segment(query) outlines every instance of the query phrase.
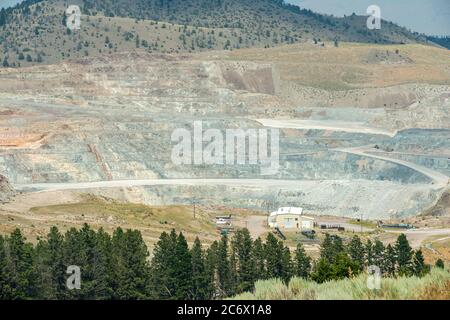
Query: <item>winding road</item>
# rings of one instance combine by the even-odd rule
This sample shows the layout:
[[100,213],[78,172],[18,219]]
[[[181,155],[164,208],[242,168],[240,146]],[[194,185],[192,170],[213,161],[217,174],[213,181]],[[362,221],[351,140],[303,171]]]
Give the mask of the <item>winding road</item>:
[[376,155],[372,153],[366,153],[369,151],[374,151],[373,147],[365,146],[360,147],[342,148],[331,149],[335,151],[353,154],[366,157],[370,157],[376,159],[387,161],[408,167],[430,178],[433,182],[433,189],[439,189],[445,187],[449,183],[450,179],[449,177],[439,172],[434,170],[415,163],[410,162],[394,158],[390,158],[385,156]]
[[14,188],[19,191],[45,191],[68,190],[103,188],[131,187],[138,186],[169,185],[177,185],[200,186],[205,185],[214,186],[218,185],[229,186],[238,186],[259,187],[263,185],[271,187],[296,186],[300,182],[296,180],[264,179],[236,179],[230,178],[228,179],[155,179],[133,180],[122,180],[104,181],[86,182],[64,183],[44,183],[22,184],[13,184]]
[[372,127],[363,122],[346,121],[336,120],[315,120],[293,119],[257,119],[255,120],[264,126],[276,128],[314,130],[323,130],[338,131],[356,133],[383,135],[391,137],[395,136],[397,132],[381,128]]
[[[308,129],[351,132],[355,132],[367,134],[374,134],[385,135],[393,138],[397,132],[381,128],[372,127],[362,122],[358,122],[331,120],[315,120],[293,119],[255,119],[261,124],[267,127],[282,128],[301,129],[310,130]],[[433,189],[439,189],[448,185],[450,180],[450,177],[447,176],[439,172],[415,163],[384,156],[376,155],[372,153],[366,153],[369,151],[374,151],[373,146],[358,146],[360,147],[340,148],[329,149],[332,151],[336,151],[387,161],[408,167],[430,178],[433,182]]]

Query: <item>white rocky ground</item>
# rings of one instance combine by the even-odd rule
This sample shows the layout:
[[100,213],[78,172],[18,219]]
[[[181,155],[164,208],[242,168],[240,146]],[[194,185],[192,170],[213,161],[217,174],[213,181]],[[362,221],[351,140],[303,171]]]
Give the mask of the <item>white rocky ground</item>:
[[[449,87],[444,85],[404,84],[390,87],[332,91],[302,86],[281,77],[275,67],[267,62],[208,59],[203,56],[166,56],[135,53],[93,60],[81,60],[56,65],[4,71],[0,72],[0,170],[18,190],[30,191],[82,189],[124,200],[152,204],[191,203],[195,201],[239,207],[269,208],[280,205],[297,205],[312,213],[373,218],[414,215],[433,205],[448,182],[450,149]],[[195,120],[204,120],[204,126],[223,130],[229,128],[259,128],[263,125],[282,128],[280,141],[281,157],[279,174],[261,179],[259,167],[250,165],[236,166],[176,166],[170,159],[172,144],[170,137],[175,128],[191,128]]]

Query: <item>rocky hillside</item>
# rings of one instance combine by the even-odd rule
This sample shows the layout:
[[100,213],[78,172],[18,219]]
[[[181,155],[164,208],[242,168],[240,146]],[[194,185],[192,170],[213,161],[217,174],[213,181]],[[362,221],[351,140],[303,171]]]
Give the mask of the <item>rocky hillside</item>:
[[11,186],[8,181],[4,176],[0,175],[0,203],[3,203],[9,201],[9,200],[15,193],[14,189]]
[[[0,168],[18,191],[34,190],[42,183],[55,183],[65,188],[87,188],[95,194],[133,203],[158,204],[191,204],[194,196],[201,204],[259,208],[286,206],[302,206],[307,212],[358,217],[362,212],[365,218],[384,219],[392,213],[400,217],[414,215],[437,202],[450,169],[449,155],[450,145],[449,91],[450,58],[447,50],[423,45],[384,45],[341,43],[337,49],[332,43],[324,47],[311,43],[280,46],[275,48],[177,54],[148,53],[143,48],[131,52],[69,60],[52,65],[42,65],[26,68],[8,68],[0,70],[0,137]],[[171,135],[177,127],[191,129],[195,120],[202,120],[204,128],[228,129],[237,128],[259,128],[263,125],[280,127],[280,160],[278,172],[263,181],[248,184],[248,179],[261,179],[260,168],[254,165],[176,165],[171,159],[172,146]],[[141,186],[119,185],[123,181],[160,180],[168,184]],[[192,179],[201,184],[186,183],[184,179]]]
[[450,189],[448,189],[443,192],[438,200],[435,205],[424,211],[423,215],[440,216],[450,216]]
[[450,36],[427,36],[427,40],[428,40],[437,44],[445,48],[450,49]]
[[[425,38],[389,22],[385,21],[381,30],[368,30],[366,26],[366,17],[354,15],[342,18],[322,15],[287,4],[280,0],[116,0],[73,0],[69,2],[62,0],[27,0],[15,7],[0,12],[0,63],[5,67],[16,67],[44,63],[48,64],[69,58],[78,58],[86,56],[96,56],[139,48],[152,52],[172,53],[211,50],[231,50],[239,48],[252,47],[266,48],[291,43],[312,42],[320,46],[337,45],[342,41],[377,43],[405,43],[426,42]],[[82,11],[81,29],[75,32],[68,30],[65,23],[64,11],[72,4],[79,5]],[[329,45],[323,42],[332,41]]]

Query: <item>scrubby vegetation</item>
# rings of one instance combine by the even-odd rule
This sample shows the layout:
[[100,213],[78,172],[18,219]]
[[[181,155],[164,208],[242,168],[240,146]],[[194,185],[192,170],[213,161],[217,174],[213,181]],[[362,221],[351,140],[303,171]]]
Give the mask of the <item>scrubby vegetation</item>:
[[411,276],[404,276],[396,278],[381,278],[381,289],[369,289],[367,285],[367,274],[361,274],[350,279],[334,280],[319,284],[313,281],[295,277],[290,280],[287,285],[278,279],[265,280],[256,282],[254,291],[244,293],[233,298],[236,299],[251,299],[264,300],[289,299],[310,300],[314,299],[323,300],[356,300],[379,299],[395,300],[404,299],[450,299],[450,271],[438,268],[433,268],[430,273],[423,277]]
[[78,5],[82,13],[80,30],[72,31],[66,27],[67,18],[64,13],[69,4],[63,0],[27,0],[14,7],[0,11],[0,61],[4,67],[14,67],[55,62],[69,58],[82,58],[138,49],[153,52],[171,53],[210,50],[229,50],[252,47],[265,48],[286,44],[297,43],[309,40],[319,46],[324,46],[326,41],[337,43],[344,41],[379,43],[426,43],[425,37],[413,33],[390,22],[385,22],[381,30],[371,31],[366,28],[366,17],[353,15],[342,18],[318,14],[278,0],[263,0],[257,1],[243,0],[142,0],[129,2],[125,0],[73,0],[70,5]]
[[450,36],[427,36],[427,40],[431,41],[437,44],[448,49],[450,49]]
[[[412,251],[404,235],[399,236],[395,245],[386,247],[379,241],[363,243],[356,235],[349,244],[344,244],[340,237],[327,235],[322,245],[319,260],[313,262],[300,243],[293,253],[271,233],[264,242],[259,238],[253,241],[247,229],[237,230],[230,239],[225,236],[204,249],[198,237],[190,248],[184,235],[173,230],[169,233],[163,232],[150,255],[139,231],[116,229],[112,236],[102,230],[94,231],[86,224],[79,230],[73,228],[62,234],[54,226],[45,239],[39,239],[36,245],[28,244],[18,228],[7,237],[0,236],[0,299],[219,299],[241,294],[240,298],[403,298],[418,294],[417,288],[427,287],[427,295],[438,295],[442,293],[434,286],[450,280],[449,275],[441,261],[430,275],[430,267],[425,264],[420,251]],[[383,280],[381,291],[372,292],[365,288],[365,269],[375,263],[388,278]],[[69,290],[66,285],[67,277],[66,271],[69,266],[78,266],[81,271],[81,289]],[[254,294],[246,293],[254,290]]]

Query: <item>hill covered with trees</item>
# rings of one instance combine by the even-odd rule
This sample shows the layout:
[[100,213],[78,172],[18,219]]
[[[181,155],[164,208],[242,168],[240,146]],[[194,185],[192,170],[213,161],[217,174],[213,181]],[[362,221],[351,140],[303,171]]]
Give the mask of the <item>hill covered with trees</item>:
[[[182,233],[162,233],[152,252],[151,257],[139,231],[116,229],[111,236],[101,229],[96,231],[85,225],[80,229],[70,229],[62,235],[55,226],[45,238],[38,239],[37,245],[28,244],[18,228],[7,237],[0,236],[0,299],[216,299],[225,298],[253,290],[256,281],[276,278],[283,283],[287,283],[295,277],[319,283],[356,277],[372,265],[379,265],[384,277],[411,276],[421,277],[429,273],[430,267],[424,263],[421,251],[412,250],[405,236],[401,234],[394,245],[385,247],[380,241],[363,243],[356,235],[347,245],[337,235],[327,235],[321,246],[320,258],[313,262],[300,244],[293,253],[271,233],[265,240],[252,239],[247,229],[238,230],[230,239],[225,236],[205,248],[197,238],[190,248]],[[69,290],[66,285],[68,266],[79,266],[81,273],[81,288]],[[437,267],[444,268],[441,260]]]
[[[336,44],[341,41],[376,43],[407,43],[426,42],[426,38],[384,20],[381,30],[369,30],[366,26],[367,17],[353,15],[341,18],[319,14],[285,3],[281,0],[135,0],[74,0],[69,2],[62,0],[27,0],[18,5],[0,12],[0,58],[3,66],[16,67],[44,63],[53,63],[64,59],[109,54],[114,52],[134,50],[137,48],[151,52],[175,53],[180,52],[193,52],[207,50],[231,50],[240,48],[257,47],[265,48],[286,44],[312,41],[318,45],[325,45],[328,40]],[[67,29],[65,11],[72,4],[79,5],[82,13],[80,30],[74,31]]]
[[450,36],[427,36],[427,40],[428,40],[437,44],[448,49],[450,49]]

